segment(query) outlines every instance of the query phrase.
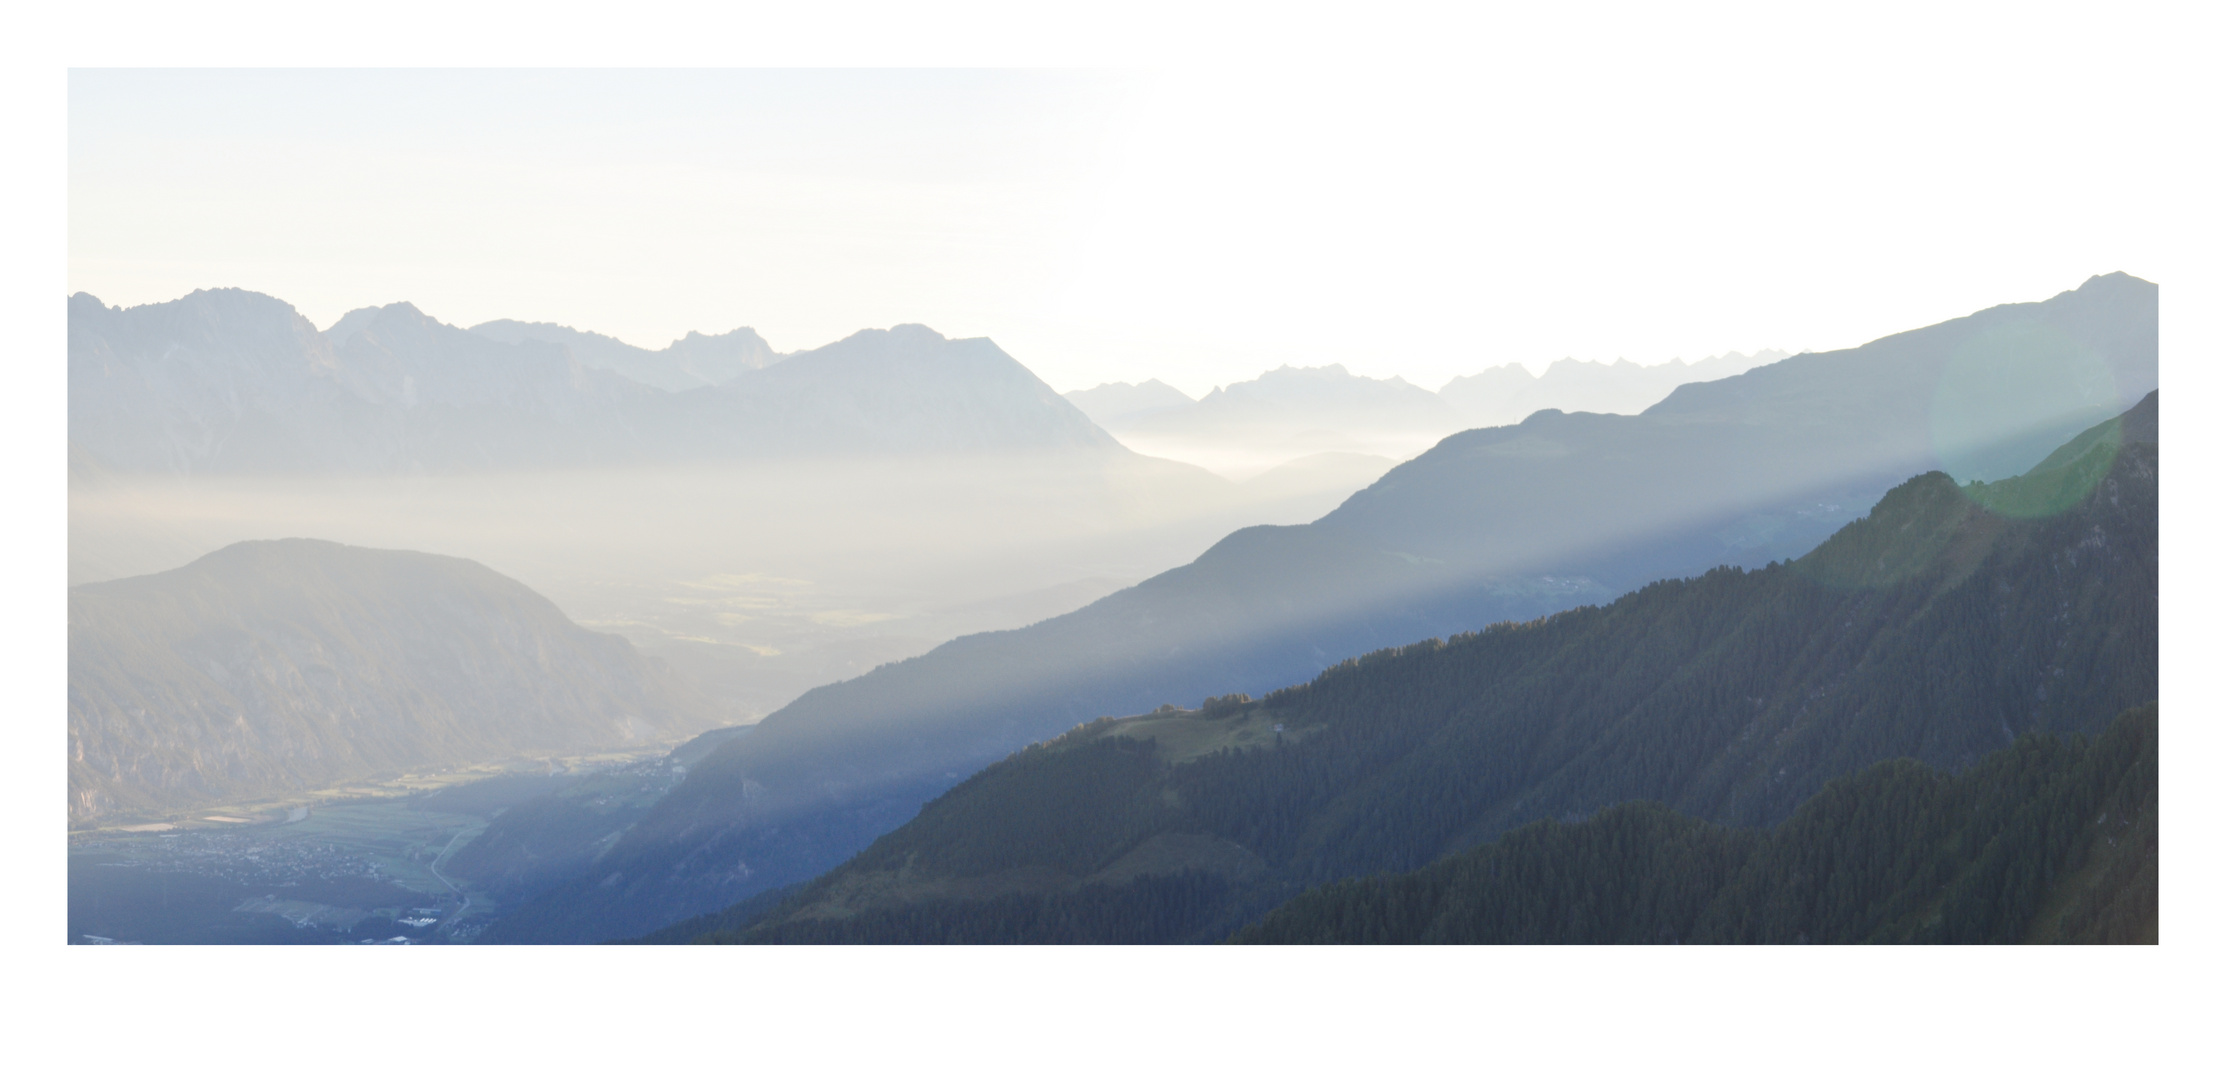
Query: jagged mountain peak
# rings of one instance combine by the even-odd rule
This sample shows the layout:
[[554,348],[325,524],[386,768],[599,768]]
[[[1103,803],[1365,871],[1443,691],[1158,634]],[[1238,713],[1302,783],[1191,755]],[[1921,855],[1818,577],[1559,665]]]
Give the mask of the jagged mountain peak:
[[336,346],[344,345],[375,324],[393,321],[417,323],[434,322],[413,304],[406,301],[398,301],[390,304],[366,306],[349,311],[322,332]]
[[2103,274],[2093,275],[2078,288],[2082,290],[2092,287],[2107,288],[2136,288],[2145,287],[2154,289],[2154,285],[2124,271],[2114,271]]
[[156,327],[168,333],[191,327],[241,329],[251,326],[268,327],[279,326],[292,333],[297,323],[315,330],[291,304],[270,295],[238,287],[199,288],[177,299],[127,307],[107,305],[89,293],[80,292],[69,298],[72,316],[86,315],[119,317],[141,326]]
[[604,334],[551,322],[532,322],[504,319],[474,325],[471,332],[485,338],[511,344],[534,342],[563,346],[585,367],[609,371],[661,390],[680,391],[722,384],[748,371],[769,366],[782,358],[753,328],[741,327],[718,335],[692,331],[655,352]]
[[892,453],[995,453],[1056,448],[1122,454],[1120,445],[988,338],[953,339],[917,322],[860,332],[787,362],[752,328],[689,335],[656,352],[557,324],[499,320],[468,329],[445,323],[406,300],[354,309],[322,332],[283,301],[242,290],[203,290],[164,304],[118,311],[85,294],[70,299],[71,437],[83,462],[116,472],[443,472]]
[[925,324],[903,323],[884,328],[868,328],[859,330],[829,344],[791,354],[792,358],[799,357],[850,355],[898,355],[891,350],[914,350],[948,344],[981,342],[990,343],[989,338],[957,339],[948,338]]
[[739,343],[754,343],[770,351],[770,347],[753,327],[741,326],[719,334],[708,334],[694,330],[688,331],[684,337],[675,340],[667,346],[667,350],[699,346],[712,343],[734,342]]
[[1427,394],[1398,376],[1377,378],[1352,374],[1341,362],[1326,365],[1302,367],[1285,364],[1264,372],[1255,378],[1218,387],[1201,400],[1201,404],[1221,398],[1258,398],[1377,392],[1389,389],[1412,390]]
[[937,371],[955,362],[969,361],[997,368],[1023,372],[1027,369],[987,337],[950,338],[923,324],[905,323],[884,329],[864,328],[832,343],[788,355],[778,367],[794,372],[835,362],[885,364],[907,369],[924,364]]
[[536,322],[507,319],[498,319],[474,325],[468,328],[471,332],[507,343],[528,339],[559,342],[564,338],[573,336],[607,342],[630,348],[638,348],[608,335],[579,329],[568,325],[551,322]]

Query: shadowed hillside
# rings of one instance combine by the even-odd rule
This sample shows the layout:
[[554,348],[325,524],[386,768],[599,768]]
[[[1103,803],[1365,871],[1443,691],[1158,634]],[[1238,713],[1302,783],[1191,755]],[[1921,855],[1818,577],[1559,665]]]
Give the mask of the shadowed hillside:
[[2154,705],[2121,715],[2096,740],[2028,735],[1957,776],[1905,761],[1888,762],[1827,786],[1773,831],[1724,829],[1650,804],[1626,804],[1574,825],[1543,821],[1414,873],[1319,887],[1279,907],[1232,939],[1241,944],[1798,944],[1919,943],[2154,944],[2158,941],[2157,720]]
[[658,743],[683,738],[723,722],[718,709],[619,637],[583,630],[532,590],[468,560],[299,539],[236,544],[166,573],[74,587],[70,591],[69,751],[70,817],[72,827],[119,815],[150,815],[219,802],[273,797],[339,781],[531,754]]
[[[2155,387],[2157,294],[2152,284],[2114,273],[2041,303],[2007,305],[1842,352],[1803,355],[1716,382],[1686,385],[1640,416],[1538,413],[1520,425],[1462,432],[1397,468],[1312,525],[1242,529],[1184,565],[1072,613],[1021,630],[959,638],[923,656],[810,692],[715,752],[603,858],[597,873],[527,906],[496,930],[514,940],[592,940],[635,933],[824,871],[910,817],[921,803],[1014,749],[1094,718],[1303,682],[1345,656],[1605,601],[1655,580],[1799,557],[1909,476],[1943,468],[1963,480],[2014,475]],[[1911,498],[1959,506],[1951,479],[1925,479]]]
[[[1798,561],[1654,584],[1606,605],[1371,654],[1256,701],[1220,696],[1199,708],[1095,721],[1003,760],[930,803],[918,817],[751,924],[744,940],[1216,940],[1304,887],[1354,876],[1407,872],[1540,819],[1577,823],[1604,807],[1641,799],[1721,826],[1772,827],[1837,780],[1898,757],[1963,771],[2030,736],[2096,732],[2117,713],[2157,697],[2157,429],[2155,394],[2133,411],[2076,438],[2049,465],[2014,480],[1960,487],[1938,472],[1902,483],[1871,512]],[[1692,856],[1736,869],[1748,851],[1729,840]],[[1664,844],[1696,827],[1661,817]],[[1952,814],[1921,827],[1955,833]],[[1696,892],[1700,904],[1732,876]],[[2055,858],[2027,845],[2016,857]]]

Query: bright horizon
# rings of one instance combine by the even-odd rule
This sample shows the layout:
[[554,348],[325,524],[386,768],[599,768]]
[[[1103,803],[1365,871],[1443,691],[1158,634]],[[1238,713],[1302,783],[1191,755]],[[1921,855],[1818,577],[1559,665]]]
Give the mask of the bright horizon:
[[[1644,366],[1649,366],[1677,362],[1694,363],[1716,357],[1672,357],[1638,360],[1618,356],[1611,358],[1585,357],[1557,357],[1550,360],[1529,362],[1513,361],[1522,364],[1534,375],[1540,375],[1553,364],[1568,360],[1609,364],[1628,362]],[[520,322],[551,323],[576,331],[596,333],[619,340],[625,344],[654,351],[660,350],[686,336],[686,331],[670,342],[654,344],[643,341],[629,341],[612,334],[605,333],[591,326],[574,325],[555,319],[515,320]],[[1222,389],[1239,382],[1253,381],[1278,369],[1286,366],[1312,370],[1336,366],[1340,367],[1347,366],[1337,361],[1327,361],[1317,364],[1303,364],[1279,365],[1275,368],[1267,368],[1246,377],[1210,385],[1203,391],[1189,395],[1194,398],[1200,398],[1212,391]],[[1056,388],[1063,394],[1078,390],[1086,390],[1114,384],[1138,385],[1156,380],[1164,384],[1173,384],[1171,379],[1162,376],[1147,373],[1130,379],[1104,381],[1083,386]],[[783,349],[776,346],[776,350],[785,354],[792,354],[832,344],[843,339],[839,337],[816,345],[801,346],[795,349]],[[435,312],[423,313],[441,322],[467,329],[474,325],[495,320],[481,320],[471,323],[466,323],[443,319]],[[329,331],[346,312],[342,312],[340,316],[322,321],[311,319],[319,331]],[[104,297],[86,290],[73,290],[73,293],[83,291],[110,306],[121,307],[136,307],[142,304],[117,304]],[[1348,373],[1386,381],[1405,377],[1395,373],[1384,375],[1365,375],[1359,372],[1351,372],[1348,367]],[[737,328],[729,327],[722,329],[698,328],[692,331],[706,335],[714,335],[728,332]],[[1426,385],[1411,379],[1407,383],[1435,392],[1441,387],[1442,383]],[[158,304],[183,299],[182,295],[163,300],[146,301],[145,304]],[[1741,354],[1748,356],[1770,351],[1766,348],[1750,350]],[[862,327],[852,333],[870,329],[887,330],[889,326],[877,327]],[[277,296],[276,299],[287,302],[299,311],[299,305],[293,305],[284,296]],[[1806,350],[1776,350],[1790,354],[1797,354]],[[1458,375],[1473,375],[1485,369],[1480,368],[1476,371],[1462,372]],[[423,310],[422,306],[406,300],[394,302],[409,302]],[[227,286],[210,286],[202,288],[224,288]],[[365,305],[366,309],[384,305]],[[946,334],[945,337],[955,338],[961,336]],[[940,331],[930,325],[929,329]],[[845,334],[841,336],[848,338],[851,334]],[[1738,352],[1738,350],[1727,350],[1727,352]],[[1026,366],[1025,360],[1020,361]]]
[[[2173,852],[2213,830],[2219,809],[2189,777],[2226,752],[2193,689],[2216,651],[2226,572],[2193,552],[2216,530],[2205,480],[2226,454],[2204,416],[2226,349],[2220,14],[2186,3],[1774,5],[1751,0],[1553,5],[923,4],[535,6],[479,0],[295,6],[240,0],[194,5],[29,5],[6,37],[12,318],[26,375],[8,424],[29,526],[12,530],[15,696],[34,751],[12,809],[34,829],[64,816],[57,769],[73,635],[62,633],[73,561],[108,533],[194,558],[241,537],[300,536],[459,555],[563,598],[608,632],[646,614],[700,639],[766,626],[804,642],[940,639],[1033,620],[1208,550],[1246,522],[1225,495],[1131,501],[1150,521],[1104,540],[1077,531],[1082,485],[1015,487],[882,469],[867,490],[775,464],[701,493],[607,476],[598,488],[439,477],[297,482],[265,502],[236,477],[162,487],[142,521],[94,520],[133,492],[75,483],[65,305],[78,290],[127,308],[227,286],[279,297],[322,329],[351,309],[406,300],[441,322],[553,321],[652,349],[686,334],[751,326],[783,353],[906,322],[993,341],[1060,392],[1158,378],[1193,396],[1291,364],[1436,387],[1494,365],[1836,350],[2123,272],[2159,284],[2159,378],[2174,392],[2158,524],[2169,562],[2154,598]],[[1475,1061],[1480,1026],[1494,1063],[1566,1070],[1573,1058],[1648,1067],[1668,1056],[1762,1070],[1833,1046],[1852,1069],[2146,1068],[2198,1059],[2210,922],[2174,917],[2163,947],[2129,952],[2079,1016],[2100,1038],[1978,1038],[2061,1013],[2068,981],[1938,951],[1804,982],[1753,977],[1796,953],[1678,952],[1679,964],[1628,963],[1608,950],[1494,952],[1485,976],[1417,950],[1270,954],[1235,972],[1220,952],[1104,950],[754,950],[740,978],[666,977],[678,952],[484,949],[381,960],[300,949],[70,952],[35,940],[68,919],[68,861],[34,851],[7,903],[31,997],[22,1057],[151,1074],[200,1057],[254,1068],[379,1068],[390,1054],[334,1053],[333,1021],[439,995],[432,966],[482,992],[410,1029],[408,1046],[465,1073],[689,1066],[699,1059],[819,1069],[952,1059],[1010,1072],[1073,1059],[1112,1069],[1426,1070]],[[1130,1039],[1076,1039],[1081,1019],[1141,1003],[1197,1022]],[[1230,1038],[1292,1029],[1294,987],[1363,987],[1299,1038]],[[2213,860],[2166,857],[2157,890],[2179,902],[2226,888]],[[983,506],[1033,515],[939,564]],[[797,686],[878,655],[786,650]],[[602,562],[636,544],[670,554],[627,577]]]
[[1649,364],[1735,352],[1838,349],[2002,303],[2041,300],[2108,271],[2144,272],[2156,237],[2123,162],[2146,128],[2009,57],[1988,72],[2029,99],[2013,114],[1982,101],[1932,108],[1915,83],[1857,91],[1820,79],[1757,96],[1752,72],[1692,69],[1632,54],[1662,87],[1641,101],[1608,85],[1544,99],[1509,95],[1555,74],[1538,58],[1483,76],[1081,71],[174,71],[76,70],[70,77],[68,287],[122,307],[174,299],[197,288],[242,287],[287,300],[322,329],[353,308],[402,301],[460,327],[500,318],[560,323],[654,349],[688,333],[753,327],[781,352],[814,348],[864,328],[921,322],[951,337],[989,337],[1060,391],[1157,378],[1193,396],[1289,363],[1436,386],[1511,361],[1538,371],[1560,357]]

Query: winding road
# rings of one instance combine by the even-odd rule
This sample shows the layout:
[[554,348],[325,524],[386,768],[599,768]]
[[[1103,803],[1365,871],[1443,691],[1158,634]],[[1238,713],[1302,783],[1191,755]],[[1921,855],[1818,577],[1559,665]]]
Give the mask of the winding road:
[[463,905],[441,922],[435,929],[444,927],[458,918],[470,907],[471,899],[462,889],[440,872],[439,865],[450,853],[457,843],[470,829],[466,826],[459,829],[444,848],[429,864],[428,869],[456,895],[463,898]]

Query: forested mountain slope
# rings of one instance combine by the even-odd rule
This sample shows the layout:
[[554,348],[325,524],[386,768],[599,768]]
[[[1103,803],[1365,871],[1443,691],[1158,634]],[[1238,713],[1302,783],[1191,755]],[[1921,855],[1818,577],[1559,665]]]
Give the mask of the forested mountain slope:
[[69,815],[72,827],[123,814],[157,814],[211,803],[273,797],[340,781],[530,754],[649,744],[693,735],[725,720],[718,707],[618,636],[586,631],[528,588],[469,560],[297,539],[236,544],[165,573],[72,587],[69,599]]
[[2154,705],[2122,714],[2095,740],[2027,734],[1957,776],[1899,759],[1829,784],[1772,831],[1729,829],[1650,804],[1624,804],[1577,824],[1539,822],[1413,873],[1320,886],[1274,910],[1233,939],[1244,944],[2054,943],[2151,944],[2158,942],[2157,713]]
[[495,931],[522,940],[589,940],[633,934],[822,872],[911,816],[921,802],[1010,751],[1094,717],[1303,682],[1343,656],[1610,600],[1630,588],[1723,565],[1754,567],[1803,554],[1906,477],[1947,466],[1970,478],[2013,474],[2156,386],[2156,287],[2115,273],[2041,303],[2007,305],[1842,352],[1803,355],[1715,382],[1684,386],[1639,417],[1541,412],[1519,425],[1454,434],[1311,525],[1241,529],[1187,564],[1075,612],[1019,630],[959,638],[923,656],[809,692],[710,756],[583,879],[521,910]]
[[[1725,826],[1771,827],[1832,781],[1896,757],[1962,770],[2029,733],[2095,732],[2121,711],[2155,699],[2157,682],[2157,426],[2154,394],[2131,412],[2078,437],[2046,467],[2009,481],[1961,486],[1937,472],[1907,481],[1809,555],[1792,562],[1657,583],[1605,605],[1371,654],[1256,702],[1220,697],[1201,709],[1095,721],[998,762],[926,806],[918,817],[756,922],[750,940],[879,940],[937,924],[954,940],[1013,940],[1014,926],[1061,926],[1062,940],[1213,940],[1306,886],[1359,875],[1409,871],[1539,819],[1581,820],[1604,807],[1642,799]],[[934,919],[903,913],[922,904],[939,905]],[[1019,924],[996,912],[1033,911]]]

